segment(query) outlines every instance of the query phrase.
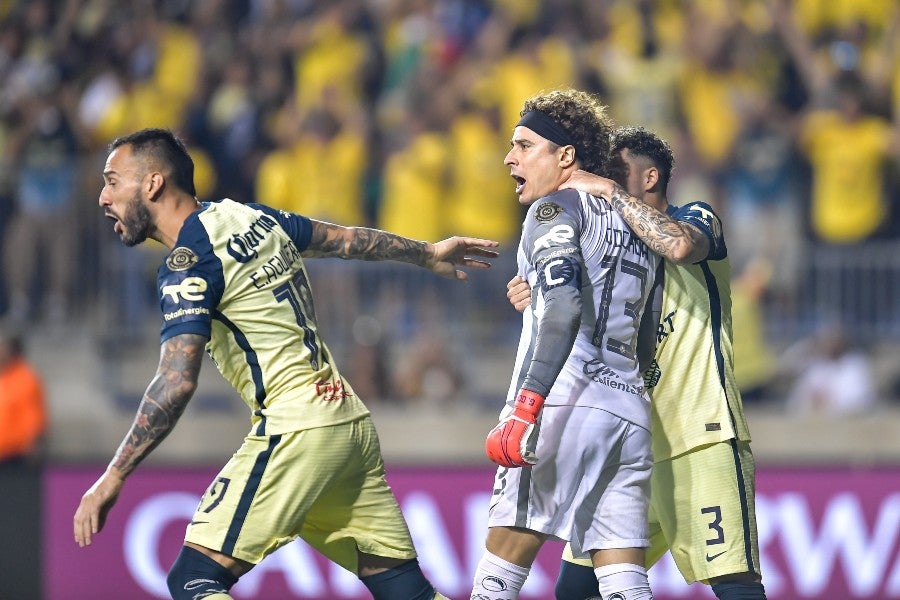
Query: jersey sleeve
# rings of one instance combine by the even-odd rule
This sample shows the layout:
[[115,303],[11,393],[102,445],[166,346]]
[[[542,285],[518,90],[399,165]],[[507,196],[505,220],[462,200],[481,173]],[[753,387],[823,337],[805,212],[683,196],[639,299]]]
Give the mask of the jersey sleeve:
[[538,201],[529,210],[523,230],[523,248],[537,274],[537,285],[544,301],[544,309],[539,321],[534,351],[523,382],[522,387],[546,396],[561,371],[575,341],[580,325],[582,306],[581,288],[582,284],[583,260],[580,245],[580,236],[583,220],[577,191],[567,190]]
[[709,254],[702,260],[721,260],[727,257],[727,250],[724,238],[722,224],[720,219],[711,206],[703,202],[694,202],[676,210],[673,216],[678,220],[692,225],[701,230],[708,239],[710,244]]
[[261,204],[252,203],[247,205],[261,211],[274,218],[278,222],[301,252],[307,249],[311,238],[312,228],[312,221],[307,217],[294,213],[269,207]]
[[214,252],[205,229],[195,217],[186,222],[179,237],[177,245],[162,264],[158,272],[157,284],[163,320],[161,331],[161,342],[180,334],[198,334],[210,339],[212,316],[221,299],[224,289],[224,279],[221,262]]

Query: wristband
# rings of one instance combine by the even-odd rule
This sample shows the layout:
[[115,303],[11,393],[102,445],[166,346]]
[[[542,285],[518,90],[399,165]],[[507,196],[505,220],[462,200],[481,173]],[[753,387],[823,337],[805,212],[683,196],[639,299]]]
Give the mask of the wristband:
[[522,388],[517,394],[514,408],[525,412],[535,417],[541,411],[544,401],[544,397],[536,392]]

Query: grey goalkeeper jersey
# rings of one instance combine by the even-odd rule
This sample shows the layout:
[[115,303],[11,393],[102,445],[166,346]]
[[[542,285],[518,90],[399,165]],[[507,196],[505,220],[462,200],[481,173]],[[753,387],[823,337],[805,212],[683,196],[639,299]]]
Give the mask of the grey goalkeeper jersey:
[[641,377],[637,360],[639,329],[660,259],[630,230],[621,217],[602,200],[576,190],[562,190],[542,198],[530,206],[525,219],[517,257],[519,273],[532,287],[532,307],[523,313],[523,326],[507,402],[512,403],[519,388],[523,387],[544,395],[547,405],[573,405],[600,408],[649,429],[649,399]]

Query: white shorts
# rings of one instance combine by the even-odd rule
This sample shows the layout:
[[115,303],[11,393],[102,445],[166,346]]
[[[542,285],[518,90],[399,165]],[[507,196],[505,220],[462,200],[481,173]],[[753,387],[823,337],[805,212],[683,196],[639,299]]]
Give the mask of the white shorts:
[[601,409],[567,406],[545,406],[541,414],[536,450],[538,462],[534,467],[510,469],[500,467],[496,473],[488,525],[525,528],[571,543],[574,555],[580,558],[587,557],[590,550],[647,547],[649,543],[647,512],[649,504],[649,484],[652,465],[650,431]]

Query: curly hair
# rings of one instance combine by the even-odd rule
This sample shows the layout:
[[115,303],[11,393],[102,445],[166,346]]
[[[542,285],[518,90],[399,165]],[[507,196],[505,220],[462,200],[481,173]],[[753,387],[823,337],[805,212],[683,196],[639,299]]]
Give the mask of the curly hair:
[[535,110],[544,113],[566,130],[583,154],[577,151],[576,158],[584,170],[597,174],[603,174],[608,160],[613,123],[607,112],[607,107],[596,97],[586,92],[573,89],[564,89],[538,94],[526,100],[519,116]]
[[647,158],[659,170],[661,189],[665,192],[675,164],[674,154],[669,144],[657,135],[641,127],[628,126],[618,128],[613,132],[611,153],[615,154],[626,148],[634,155]]

